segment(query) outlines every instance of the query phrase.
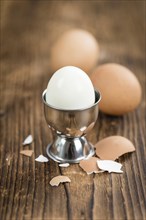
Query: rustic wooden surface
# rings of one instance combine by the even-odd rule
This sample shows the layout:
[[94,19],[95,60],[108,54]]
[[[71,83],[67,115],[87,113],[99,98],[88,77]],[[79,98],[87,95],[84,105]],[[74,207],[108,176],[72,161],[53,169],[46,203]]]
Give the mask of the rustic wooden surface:
[[[27,220],[32,219],[36,220],[47,219],[97,219],[101,220],[110,219],[120,220],[119,219],[139,220],[146,219],[146,153],[144,144],[146,131],[145,130],[145,98],[144,94],[145,88],[145,28],[144,24],[145,10],[145,1],[53,1],[1,1],[1,21],[0,25],[1,29],[1,62],[0,119],[1,124],[0,135],[0,220],[22,219]],[[120,117],[111,117],[100,113],[98,121],[94,129],[87,137],[94,143],[103,138],[110,135],[121,135],[130,139],[134,144],[137,151],[129,155],[125,155],[119,159],[123,166],[124,174],[111,174],[105,173],[93,175],[86,175],[77,164],[66,168],[59,168],[57,163],[52,161],[44,164],[39,163],[34,160],[40,153],[46,155],[45,148],[51,140],[50,132],[46,124],[43,113],[43,107],[41,99],[41,93],[45,89],[51,73],[49,65],[49,56],[50,46],[59,35],[64,31],[72,27],[76,27],[85,29],[89,31],[98,39],[100,46],[100,57],[99,64],[109,62],[116,62],[125,65],[135,73],[141,84],[143,89],[143,100],[138,109],[130,113]],[[64,174],[70,177],[71,183],[62,184],[58,187],[50,187],[49,182],[53,176]],[[34,135],[34,142],[28,147],[23,147],[22,143],[25,137],[30,134]],[[30,158],[20,155],[20,150],[25,149],[34,149],[34,155]]]

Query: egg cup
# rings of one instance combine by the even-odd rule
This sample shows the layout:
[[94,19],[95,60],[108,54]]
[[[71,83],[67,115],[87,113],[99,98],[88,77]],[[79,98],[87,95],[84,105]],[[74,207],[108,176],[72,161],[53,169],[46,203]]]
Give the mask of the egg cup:
[[47,155],[52,159],[57,162],[62,163],[78,163],[82,160],[86,158],[90,157],[94,155],[94,148],[92,144],[88,142],[85,136],[94,126],[98,116],[98,104],[101,98],[99,91],[95,91],[95,103],[91,106],[87,108],[83,109],[71,110],[66,110],[53,107],[49,105],[46,101],[46,89],[42,95],[44,106],[44,112],[46,121],[48,125],[52,132],[53,142],[48,145],[46,151],[47,149]]

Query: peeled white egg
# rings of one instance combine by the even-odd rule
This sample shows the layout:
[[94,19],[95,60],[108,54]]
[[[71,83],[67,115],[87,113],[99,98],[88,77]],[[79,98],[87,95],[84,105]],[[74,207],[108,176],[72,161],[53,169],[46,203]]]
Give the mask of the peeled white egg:
[[95,93],[94,88],[90,79],[86,73],[79,68],[72,66],[65,66],[54,73],[49,82],[47,87],[46,98],[46,102],[53,107],[56,108],[67,110],[71,110],[87,108],[94,104],[95,100]]

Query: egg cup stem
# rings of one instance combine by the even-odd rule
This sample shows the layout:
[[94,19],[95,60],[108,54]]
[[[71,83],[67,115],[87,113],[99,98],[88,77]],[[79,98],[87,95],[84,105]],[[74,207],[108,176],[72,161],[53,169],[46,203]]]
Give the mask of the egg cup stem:
[[52,143],[47,146],[47,155],[52,159],[57,162],[62,163],[79,163],[81,159],[82,160],[85,159],[94,155],[94,148],[91,143],[89,143],[85,137],[82,137],[68,138],[60,136],[56,136],[56,138]]

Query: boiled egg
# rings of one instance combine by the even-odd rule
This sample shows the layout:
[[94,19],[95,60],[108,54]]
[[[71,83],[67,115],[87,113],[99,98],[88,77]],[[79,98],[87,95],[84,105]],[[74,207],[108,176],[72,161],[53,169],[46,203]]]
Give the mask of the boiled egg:
[[90,79],[86,73],[82,70],[79,68],[72,66],[65,66],[55,72],[49,81],[47,88],[46,95],[46,102],[53,107],[59,109],[71,110],[88,108],[89,107],[93,105],[95,101],[95,93],[94,88]]

